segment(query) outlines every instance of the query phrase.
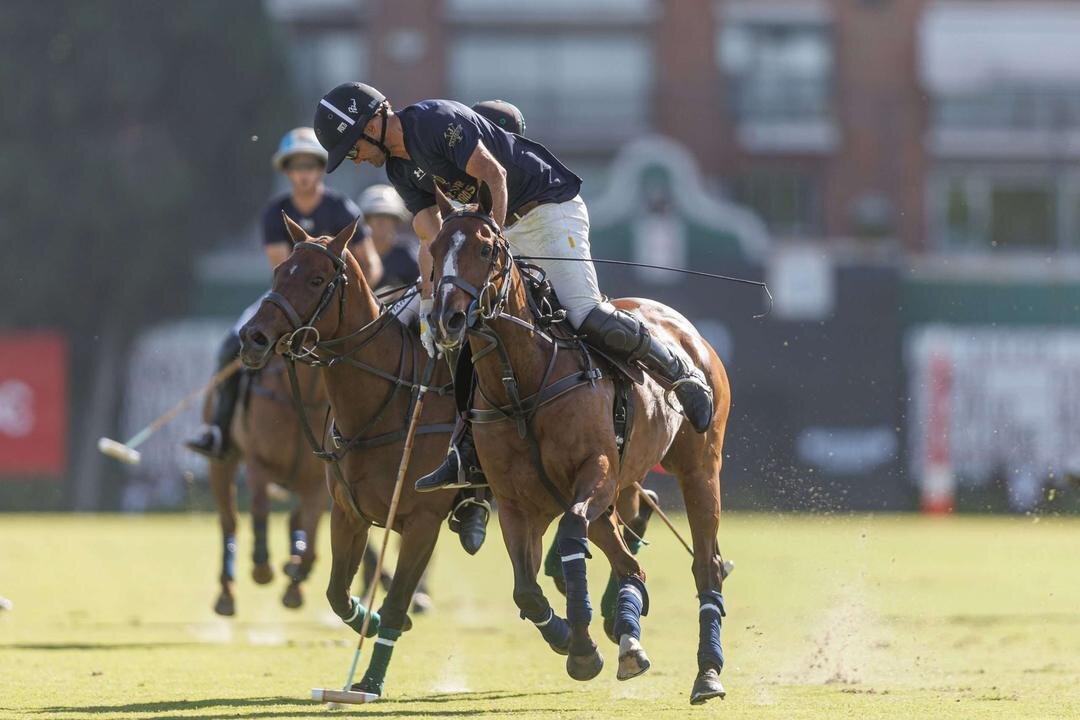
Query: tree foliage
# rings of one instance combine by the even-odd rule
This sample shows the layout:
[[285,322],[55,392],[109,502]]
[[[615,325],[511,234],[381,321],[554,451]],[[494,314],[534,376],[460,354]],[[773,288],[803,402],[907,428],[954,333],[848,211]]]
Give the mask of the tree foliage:
[[6,254],[0,266],[0,326],[48,325],[87,338],[110,319],[122,318],[126,330],[181,309],[195,257],[216,238],[241,230],[265,200],[271,179],[267,170],[268,142],[252,142],[252,137],[277,138],[288,120],[292,101],[280,47],[260,0],[159,2],[143,0],[7,0],[0,15],[0,242]]

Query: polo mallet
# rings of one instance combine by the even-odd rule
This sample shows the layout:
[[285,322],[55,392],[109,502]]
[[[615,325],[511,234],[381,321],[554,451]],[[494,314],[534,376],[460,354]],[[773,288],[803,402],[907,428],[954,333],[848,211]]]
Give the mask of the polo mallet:
[[194,402],[227,378],[240,368],[240,357],[230,363],[216,372],[209,382],[183,399],[160,417],[136,433],[125,444],[106,437],[98,437],[97,442],[97,450],[108,456],[131,465],[137,465],[144,455],[134,448],[144,444],[149,437],[160,430],[188,408]]
[[385,556],[389,544],[391,529],[395,520],[402,488],[412,452],[417,424],[422,411],[423,399],[427,388],[422,385],[410,419],[400,464],[384,530],[383,542],[377,559],[374,576],[375,580],[370,585],[366,602],[367,612],[362,623],[359,638],[347,679],[341,691],[331,689],[313,688],[311,692],[312,701],[327,702],[331,708],[336,704],[362,704],[378,700],[380,696],[372,693],[350,690],[361,653],[365,637],[373,610],[375,594],[378,587]]
[[141,430],[124,444],[102,436],[98,441],[98,450],[104,454],[127,464],[136,465],[141,462],[141,453],[135,449],[142,444],[154,433],[173,420],[194,401],[239,370],[241,364],[240,359],[236,358],[212,376],[209,382],[197,389],[181,400],[173,407]]
[[[640,496],[653,511],[660,516],[663,521],[676,537],[691,556],[693,556],[693,551],[691,547],[674,526],[670,519],[648,493],[646,493],[640,483],[636,482],[633,484]],[[722,562],[722,570],[724,579],[733,572],[734,564],[731,560],[724,559]]]

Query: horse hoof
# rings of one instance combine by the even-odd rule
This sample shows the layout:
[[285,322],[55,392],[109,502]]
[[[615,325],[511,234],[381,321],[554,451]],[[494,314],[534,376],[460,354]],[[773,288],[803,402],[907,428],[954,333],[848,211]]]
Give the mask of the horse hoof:
[[733,572],[735,565],[732,560],[723,560],[722,565],[721,574],[722,572],[722,580],[726,579]]
[[419,591],[413,594],[411,611],[415,614],[424,614],[432,610],[434,606],[432,598],[426,593]]
[[620,652],[618,662],[617,679],[621,681],[636,677],[646,672],[650,668],[651,663],[639,641],[629,635],[623,635],[620,641]]
[[223,592],[218,597],[214,605],[213,609],[215,613],[222,616],[231,617],[235,615],[235,602],[234,597]]
[[691,693],[690,700],[691,705],[699,705],[703,704],[708,700],[717,697],[724,699],[726,692],[720,680],[718,671],[713,668],[708,669],[699,673],[696,679]]
[[569,675],[573,680],[586,681],[593,679],[602,671],[604,663],[603,659],[598,650],[594,648],[591,654],[583,655],[567,655],[566,668]]
[[273,569],[268,563],[254,565],[252,571],[252,578],[255,583],[262,585],[270,583],[273,579]]
[[282,598],[282,603],[286,608],[295,609],[302,607],[304,601],[300,583],[292,582],[287,588]]

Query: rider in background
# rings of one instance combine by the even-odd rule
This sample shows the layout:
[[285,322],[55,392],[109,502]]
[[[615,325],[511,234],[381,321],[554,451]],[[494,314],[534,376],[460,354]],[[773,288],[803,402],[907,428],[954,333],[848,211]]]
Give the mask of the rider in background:
[[[282,139],[271,161],[274,169],[285,174],[291,186],[289,191],[273,198],[263,212],[261,226],[262,243],[271,268],[275,267],[290,255],[292,245],[282,219],[283,212],[313,236],[334,235],[362,215],[358,207],[348,198],[325,186],[323,181],[328,155],[317,140],[312,128],[302,127],[290,131]],[[211,423],[202,427],[196,435],[185,443],[186,447],[213,460],[222,460],[231,448],[229,433],[240,389],[240,372],[235,372],[216,386],[214,393],[214,410]],[[248,308],[222,341],[217,354],[218,369],[224,368],[238,355],[240,348],[238,330],[253,316],[261,301],[261,297]],[[382,265],[370,239],[359,233],[350,247],[367,276],[382,274]]]
[[420,273],[418,262],[418,244],[415,238],[400,231],[413,217],[393,186],[382,184],[368,186],[359,196],[357,202],[368,226],[373,246],[380,259],[382,272],[379,277],[367,276],[373,288],[387,287],[392,288],[415,283]]

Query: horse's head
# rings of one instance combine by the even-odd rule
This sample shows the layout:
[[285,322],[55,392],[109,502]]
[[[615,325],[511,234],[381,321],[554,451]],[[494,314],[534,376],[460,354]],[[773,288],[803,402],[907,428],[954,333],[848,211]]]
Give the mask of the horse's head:
[[312,238],[297,224],[283,214],[283,218],[293,245],[291,255],[274,269],[272,289],[260,305],[255,315],[240,329],[241,359],[249,368],[261,368],[282,338],[302,328],[307,330],[298,341],[334,338],[342,319],[345,291],[349,273],[347,245],[355,234],[358,221],[354,222],[333,237]]
[[502,233],[490,215],[490,208],[481,205],[475,210],[455,211],[443,194],[437,191],[437,201],[444,222],[430,249],[434,262],[434,299],[431,316],[436,343],[444,349],[455,349],[464,342],[466,330],[474,324],[478,316],[487,318],[497,311],[507,290],[509,269],[512,262]]

